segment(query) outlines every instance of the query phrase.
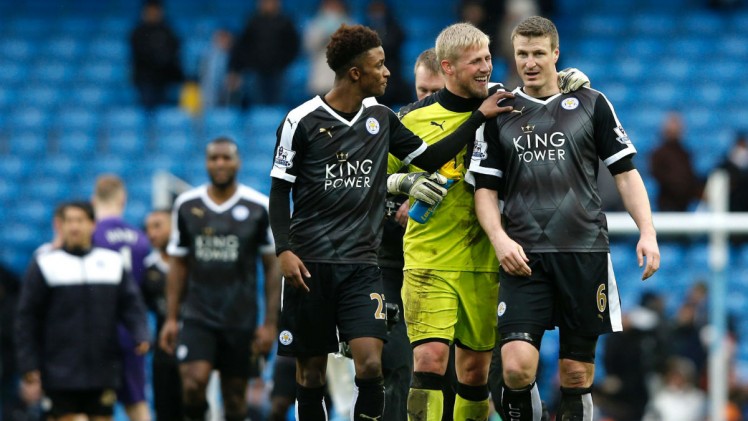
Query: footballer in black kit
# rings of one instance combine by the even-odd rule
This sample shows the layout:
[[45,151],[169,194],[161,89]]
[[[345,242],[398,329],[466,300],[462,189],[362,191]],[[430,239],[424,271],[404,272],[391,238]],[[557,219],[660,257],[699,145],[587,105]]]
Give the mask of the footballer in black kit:
[[[168,276],[166,320],[161,331],[160,345],[168,351],[175,352],[180,364],[184,395],[184,414],[187,419],[201,419],[207,409],[205,391],[212,369],[221,371],[224,410],[227,420],[244,420],[247,415],[245,394],[247,381],[255,372],[252,355],[268,352],[275,337],[279,296],[277,264],[269,222],[267,196],[236,181],[239,159],[236,144],[229,139],[220,138],[208,144],[206,161],[211,182],[183,193],[175,201],[172,219],[172,232],[167,251],[171,257]],[[263,324],[258,326],[257,270],[260,258],[264,272],[266,304]],[[177,323],[178,315],[182,323],[180,329]]]
[[[540,344],[545,330],[559,326],[559,378],[561,397],[556,419],[588,421],[593,419],[592,387],[596,346],[599,335],[622,330],[620,297],[610,258],[606,221],[597,187],[598,159],[602,161],[613,176],[627,210],[640,230],[637,252],[639,266],[648,261],[641,279],[648,279],[659,267],[659,253],[647,194],[642,180],[631,159],[636,151],[609,102],[601,92],[588,88],[565,94],[560,92],[555,64],[559,54],[559,38],[555,25],[547,19],[533,15],[519,23],[512,34],[516,66],[525,86],[517,89],[513,100],[508,100],[515,110],[487,122],[473,149],[470,172],[475,175],[477,217],[490,238],[500,262],[501,285],[498,312],[498,331],[501,336],[502,388],[498,405],[506,417],[522,421],[539,420],[541,404],[535,381]],[[499,210],[499,193],[503,200],[503,210]]]

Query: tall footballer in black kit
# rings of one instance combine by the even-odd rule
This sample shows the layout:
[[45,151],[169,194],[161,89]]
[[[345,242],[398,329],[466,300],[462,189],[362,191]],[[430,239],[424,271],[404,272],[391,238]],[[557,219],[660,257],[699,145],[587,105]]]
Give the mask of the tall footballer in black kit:
[[[593,421],[592,385],[594,378],[595,349],[599,335],[622,330],[620,299],[610,257],[606,221],[596,183],[598,159],[614,177],[625,206],[640,231],[637,255],[640,267],[647,260],[642,279],[650,277],[659,267],[659,253],[647,194],[642,180],[631,159],[636,152],[609,102],[602,93],[586,87],[566,95],[560,92],[555,64],[559,56],[559,36],[554,24],[546,18],[534,16],[521,21],[512,32],[515,62],[524,86],[515,90],[515,99],[507,101],[515,110],[487,123],[476,140],[469,172],[475,176],[476,213],[494,248],[500,263],[501,284],[498,312],[503,386],[496,401],[505,418],[521,421],[540,420],[541,403],[535,380],[541,341],[545,330],[559,326],[559,377],[561,399],[556,419],[575,421]],[[499,195],[503,198],[503,211],[499,209]]]
[[[336,72],[334,88],[324,96],[317,96],[291,111],[280,125],[273,167],[270,200],[272,229],[284,279],[278,353],[297,358],[297,414],[300,421],[327,419],[321,402],[327,354],[338,350],[338,340],[349,342],[356,370],[353,420],[381,419],[384,404],[381,353],[386,334],[384,302],[381,274],[377,264],[377,250],[381,240],[386,185],[388,151],[406,162],[413,162],[432,172],[453,156],[470,140],[486,116],[498,113],[497,96],[491,97],[450,137],[432,148],[401,124],[395,113],[370,98],[384,94],[389,71],[384,65],[384,54],[378,34],[367,27],[342,25],[332,36],[327,48],[328,65]],[[422,188],[443,196],[447,190],[423,176],[415,175],[392,189],[412,194]],[[293,216],[290,212],[289,192],[293,197]]]

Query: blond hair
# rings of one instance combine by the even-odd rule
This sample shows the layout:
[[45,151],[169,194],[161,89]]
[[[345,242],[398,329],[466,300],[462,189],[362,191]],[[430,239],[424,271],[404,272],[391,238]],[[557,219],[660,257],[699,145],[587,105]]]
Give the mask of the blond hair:
[[114,200],[122,197],[121,195],[125,193],[125,187],[123,181],[117,175],[111,174],[107,174],[97,177],[94,193],[94,198],[101,203],[110,203]]
[[487,47],[490,43],[489,37],[479,29],[469,23],[458,23],[449,26],[440,32],[436,40],[435,50],[437,62],[441,63],[442,60],[455,61],[466,49]]
[[516,36],[522,36],[530,38],[535,37],[550,37],[551,49],[554,50],[559,47],[559,35],[556,26],[548,19],[538,16],[531,16],[520,22],[512,31],[511,38],[512,44]]

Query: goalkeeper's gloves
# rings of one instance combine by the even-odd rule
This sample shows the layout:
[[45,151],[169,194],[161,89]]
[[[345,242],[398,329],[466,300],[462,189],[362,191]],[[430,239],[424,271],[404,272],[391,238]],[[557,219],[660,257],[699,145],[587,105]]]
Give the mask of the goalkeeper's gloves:
[[425,172],[419,172],[415,173],[398,173],[390,175],[387,180],[387,189],[390,194],[405,194],[423,202],[429,205],[434,205],[441,202],[447,193],[447,189],[443,186],[447,183],[447,179],[442,175],[437,173],[429,174]]
[[583,72],[575,68],[567,68],[558,72],[558,82],[561,92],[565,94],[575,91],[583,87],[590,87],[590,80]]

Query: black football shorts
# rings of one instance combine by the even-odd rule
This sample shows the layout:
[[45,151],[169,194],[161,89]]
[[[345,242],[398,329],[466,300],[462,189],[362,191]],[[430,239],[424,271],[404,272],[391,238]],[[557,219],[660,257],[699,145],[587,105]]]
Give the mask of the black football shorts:
[[552,330],[556,326],[582,336],[596,336],[606,333],[622,330],[620,298],[609,254],[606,252],[528,253],[529,263],[532,273],[530,277],[508,275],[501,267],[498,313],[498,332],[504,334],[517,332],[534,333],[541,333],[545,330]]
[[295,288],[284,279],[282,295],[278,354],[292,357],[319,356],[338,351],[340,341],[347,341],[361,337],[372,337],[386,339],[385,301],[380,270],[376,265],[313,263],[305,264],[311,275],[306,281],[310,291]]

